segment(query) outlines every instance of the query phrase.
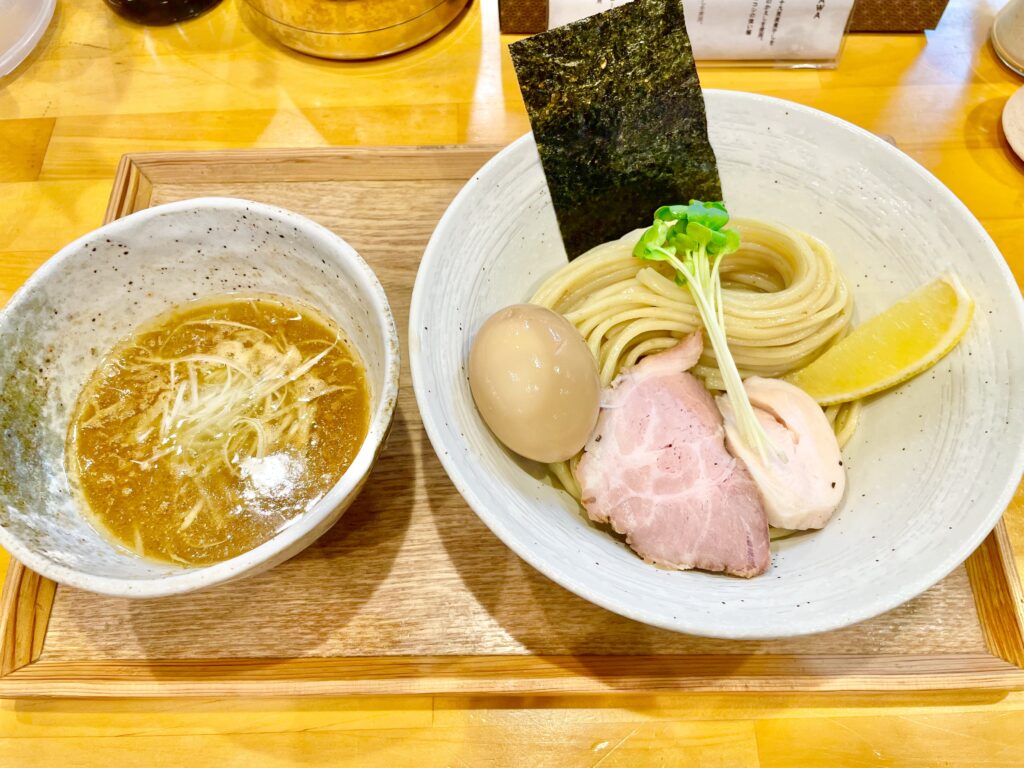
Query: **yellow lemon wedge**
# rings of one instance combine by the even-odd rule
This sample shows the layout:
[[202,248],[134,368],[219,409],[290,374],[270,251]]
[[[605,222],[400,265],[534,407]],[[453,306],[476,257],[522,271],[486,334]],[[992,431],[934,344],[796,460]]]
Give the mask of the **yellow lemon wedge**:
[[966,332],[974,312],[974,303],[955,276],[947,273],[916,290],[881,313],[862,324],[807,366],[786,376],[785,380],[805,390],[822,406],[852,401],[887,389],[906,381],[929,368],[954,348]]

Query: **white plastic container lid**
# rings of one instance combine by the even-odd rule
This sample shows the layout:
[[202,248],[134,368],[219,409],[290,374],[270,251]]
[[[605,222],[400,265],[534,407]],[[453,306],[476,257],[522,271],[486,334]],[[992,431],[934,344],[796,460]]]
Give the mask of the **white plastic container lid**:
[[41,39],[53,16],[57,0],[0,0],[0,44],[0,77],[9,74],[31,53]]

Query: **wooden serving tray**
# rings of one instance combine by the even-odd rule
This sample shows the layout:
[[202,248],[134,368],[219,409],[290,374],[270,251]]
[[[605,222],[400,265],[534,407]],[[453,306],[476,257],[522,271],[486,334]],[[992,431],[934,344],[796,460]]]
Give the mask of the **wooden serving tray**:
[[[614,615],[571,595],[523,563],[485,528],[449,482],[422,429],[406,369],[391,440],[359,500],[335,528],[301,555],[263,575],[193,595],[141,601],[107,598],[59,586],[12,562],[0,608],[0,696],[202,696],[380,693],[563,693],[704,690],[887,690],[1024,687],[1024,617],[1018,576],[1002,522],[965,564],[926,594],[883,616],[838,632],[764,643],[710,640],[658,630]],[[204,195],[237,196],[277,204],[307,215],[344,236],[376,270],[390,298],[400,328],[406,328],[410,295],[421,253],[441,213],[464,182],[494,153],[494,148],[419,148],[180,153],[131,155],[122,159],[107,215],[107,221],[155,204]]]

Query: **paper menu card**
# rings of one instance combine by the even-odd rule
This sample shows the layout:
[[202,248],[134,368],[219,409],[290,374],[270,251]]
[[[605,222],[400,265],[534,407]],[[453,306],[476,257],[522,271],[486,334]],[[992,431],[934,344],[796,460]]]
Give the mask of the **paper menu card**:
[[[695,58],[699,60],[797,60],[825,61],[837,59],[854,0],[684,0],[686,24]],[[548,27],[553,28],[621,5],[630,0],[549,0]]]

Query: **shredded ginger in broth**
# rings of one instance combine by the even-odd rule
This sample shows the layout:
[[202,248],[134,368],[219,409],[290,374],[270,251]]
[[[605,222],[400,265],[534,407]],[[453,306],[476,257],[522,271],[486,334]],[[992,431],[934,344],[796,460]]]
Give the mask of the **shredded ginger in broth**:
[[316,502],[334,484],[353,459],[367,432],[368,394],[362,365],[335,325],[310,307],[290,299],[260,295],[231,295],[186,304],[150,322],[106,356],[80,396],[68,437],[68,472],[100,527],[137,554],[189,565],[217,562],[260,545]]

